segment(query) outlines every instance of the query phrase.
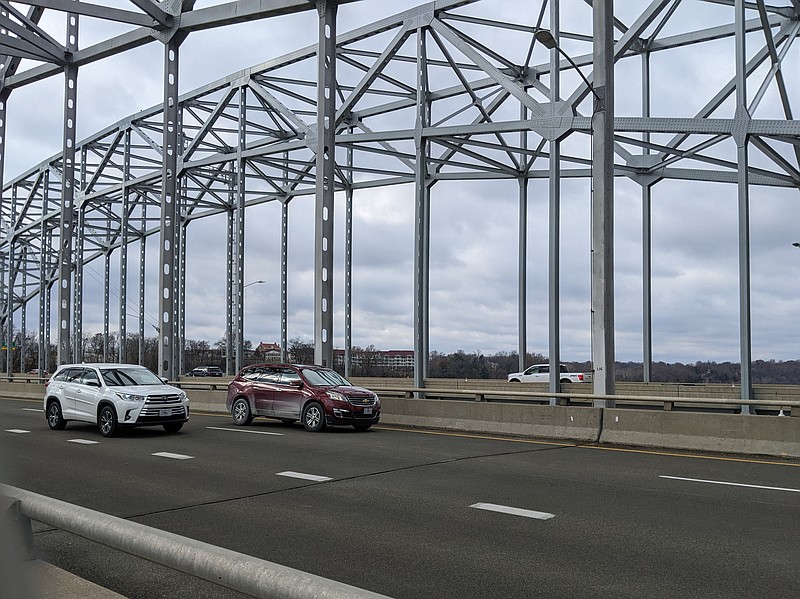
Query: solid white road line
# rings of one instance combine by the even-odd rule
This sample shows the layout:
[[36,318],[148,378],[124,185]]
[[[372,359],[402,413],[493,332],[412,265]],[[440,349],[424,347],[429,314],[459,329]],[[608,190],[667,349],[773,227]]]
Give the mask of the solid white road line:
[[97,441],[81,439],[71,439],[67,442],[86,445],[90,445],[99,444],[99,442]]
[[488,503],[477,503],[468,507],[484,510],[502,513],[541,520],[547,520],[555,517],[554,514],[506,506]]
[[328,477],[315,475],[289,471],[277,473],[278,476],[282,476],[301,479],[306,480],[317,482],[324,482],[329,481],[334,479]]
[[6,429],[6,432],[18,434],[22,434],[29,433],[31,432],[29,430],[17,429]]
[[800,489],[775,487],[731,482],[698,479],[670,476],[663,475],[659,478],[675,480],[720,485],[740,487],[778,491],[800,493]]
[[207,429],[214,430],[226,431],[246,433],[266,435],[279,436],[283,436],[282,433],[269,432],[253,430],[235,428],[213,427],[206,427]]
[[191,456],[166,452],[152,453],[153,456],[162,457],[173,459],[182,460],[193,459],[194,456]]

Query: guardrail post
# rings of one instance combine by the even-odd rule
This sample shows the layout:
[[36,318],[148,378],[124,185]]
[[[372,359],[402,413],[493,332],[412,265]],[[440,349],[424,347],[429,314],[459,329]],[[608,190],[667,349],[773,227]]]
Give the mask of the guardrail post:
[[9,557],[16,561],[24,561],[36,559],[35,547],[30,519],[21,512],[21,500],[0,495],[0,529],[3,533],[0,537],[4,539],[4,543],[8,547],[0,547],[0,551],[4,554],[7,550],[10,554],[3,557]]
[[668,411],[672,411],[674,407],[674,402],[670,401],[664,401],[663,408],[663,410]]
[[482,393],[476,393],[475,396],[475,400],[476,402],[480,402],[484,401],[484,394]]

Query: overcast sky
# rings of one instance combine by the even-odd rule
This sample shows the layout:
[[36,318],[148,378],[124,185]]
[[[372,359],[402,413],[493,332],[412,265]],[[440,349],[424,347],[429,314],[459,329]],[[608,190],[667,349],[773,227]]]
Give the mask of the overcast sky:
[[[653,187],[653,358],[665,361],[739,361],[739,321],[737,191],[734,185],[664,181]],[[430,349],[490,353],[517,351],[517,238],[518,188],[515,181],[439,182],[432,189],[432,215]],[[413,349],[413,298],[414,190],[409,186],[356,192],[354,210],[353,343],[387,349]],[[790,244],[798,240],[798,191],[752,186],[751,195],[753,359],[797,359],[800,328],[800,251]],[[317,41],[317,14],[308,13],[193,34],[181,46],[181,93]],[[80,69],[77,135],[80,140],[128,115],[162,102],[162,45],[156,43]],[[563,361],[590,359],[589,181],[564,181],[561,217],[561,337]],[[626,178],[617,178],[615,196],[616,357],[624,362],[642,360],[642,236],[640,187]],[[255,343],[280,341],[280,209],[272,203],[248,209],[246,220],[246,281],[267,280],[246,289],[245,337]],[[653,56],[653,116],[693,116],[733,74],[732,43],[709,44],[700,55],[695,47]],[[8,106],[5,182],[60,151],[63,79],[56,77],[13,92]],[[189,228],[187,338],[215,341],[225,333],[225,220],[216,217],[194,222]],[[290,221],[289,338],[313,339],[313,197],[293,200]],[[547,354],[547,183],[539,180],[529,185],[528,351]],[[368,0],[339,7],[339,33],[420,4],[413,0]],[[690,1],[682,3],[666,32],[673,33],[732,21],[732,9]],[[539,13],[540,1],[486,0],[458,12],[532,25]],[[641,116],[638,60],[617,67],[617,116]],[[88,266],[84,332],[101,331],[101,262]],[[589,31],[592,10],[578,0],[562,3],[562,30]],[[80,47],[86,47],[125,27],[82,18]],[[787,86],[797,114],[800,100],[799,51],[794,47],[786,61]],[[343,346],[343,282],[340,271],[335,278],[335,345]],[[337,269],[343,265],[343,202],[337,196],[335,248]],[[617,14],[629,25],[645,2],[616,0]],[[63,40],[63,16],[44,18],[41,25],[56,39]],[[781,118],[773,95],[768,97],[756,118]],[[148,288],[146,311],[153,323],[157,309],[157,283]],[[564,41],[565,50],[577,55],[587,52],[587,46]],[[36,306],[30,306],[27,327],[36,331]],[[151,247],[153,280],[158,261]],[[133,275],[128,297],[137,297]],[[716,115],[731,118],[731,106]],[[563,89],[575,84],[566,76]]]

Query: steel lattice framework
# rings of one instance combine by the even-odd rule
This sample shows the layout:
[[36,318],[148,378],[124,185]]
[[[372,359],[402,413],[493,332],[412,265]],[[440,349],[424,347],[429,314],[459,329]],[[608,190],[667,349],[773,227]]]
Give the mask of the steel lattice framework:
[[[176,375],[185,323],[185,240],[193,220],[223,213],[228,216],[228,354],[241,362],[244,223],[248,207],[273,201],[282,204],[282,348],[287,348],[286,227],[292,198],[316,195],[316,361],[332,364],[332,193],[346,194],[345,348],[351,347],[350,286],[353,191],[378,186],[413,184],[416,197],[415,252],[415,378],[419,385],[426,375],[428,355],[428,289],[431,187],[442,180],[506,179],[519,181],[519,348],[522,361],[526,353],[526,295],[527,183],[534,178],[549,180],[549,352],[553,368],[559,363],[559,206],[562,179],[592,177],[592,123],[607,100],[613,134],[613,177],[627,177],[641,186],[644,211],[644,380],[649,380],[652,361],[649,232],[651,188],[666,179],[728,183],[738,189],[742,398],[751,397],[750,362],[749,190],[751,186],[800,187],[800,121],[794,120],[790,88],[799,75],[796,43],[800,29],[800,0],[720,0],[616,2],[569,2],[575,22],[561,22],[566,0],[521,2],[518,23],[472,16],[470,8],[493,0],[439,0],[337,36],[335,1],[247,0],[192,11],[193,1],[156,3],[134,0],[135,12],[64,0],[27,1],[29,9],[1,0],[3,66],[0,96],[0,167],[5,146],[6,101],[14,89],[55,74],[65,76],[64,151],[2,186],[2,320],[10,340],[16,318],[24,331],[27,304],[38,301],[41,346],[49,343],[52,296],[58,295],[59,360],[81,359],[83,266],[104,259],[107,291],[110,255],[120,254],[119,336],[125,339],[128,265],[138,264],[140,304],[144,310],[145,238],[153,237],[160,246],[160,375]],[[312,8],[319,10],[319,43],[177,96],[179,45],[192,31]],[[164,44],[164,104],[128,117],[80,142],[74,139],[74,82],[80,66],[155,40]],[[707,91],[708,102],[694,114],[668,118],[650,116],[651,57],[690,47],[699,52],[718,40],[732,40],[734,76],[718,89]],[[46,9],[70,11],[77,32],[78,15],[116,20],[139,28],[87,49],[55,41],[36,25]],[[716,8],[723,20],[674,31],[672,20],[686,15],[687,6]],[[597,70],[607,48],[614,65],[636,61],[636,81],[601,78]],[[642,100],[634,116],[613,113],[614,87]],[[612,28],[604,49],[593,43],[592,19],[604,10]],[[593,250],[613,256],[611,224],[602,224]],[[603,309],[613,313],[613,273],[593,271],[594,283],[610,287]],[[613,392],[613,318],[608,322],[611,351],[601,358],[612,382],[599,390]],[[760,119],[767,94],[777,97],[781,115]],[[560,45],[545,52],[535,33],[547,28]],[[498,35],[516,39],[512,52],[491,46]],[[18,73],[20,57],[38,61],[35,67]],[[560,47],[567,42],[586,51],[567,56]],[[111,306],[106,292],[106,335]],[[139,315],[140,338],[144,337],[144,313]]]

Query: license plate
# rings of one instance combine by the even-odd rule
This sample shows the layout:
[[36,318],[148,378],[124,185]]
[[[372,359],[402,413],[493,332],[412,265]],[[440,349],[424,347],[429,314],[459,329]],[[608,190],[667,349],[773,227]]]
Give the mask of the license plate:
[[371,415],[373,412],[371,407],[367,408],[364,408],[363,412],[365,416],[366,415]]
[[172,410],[170,409],[160,409],[159,414],[162,417],[168,417],[172,415]]

